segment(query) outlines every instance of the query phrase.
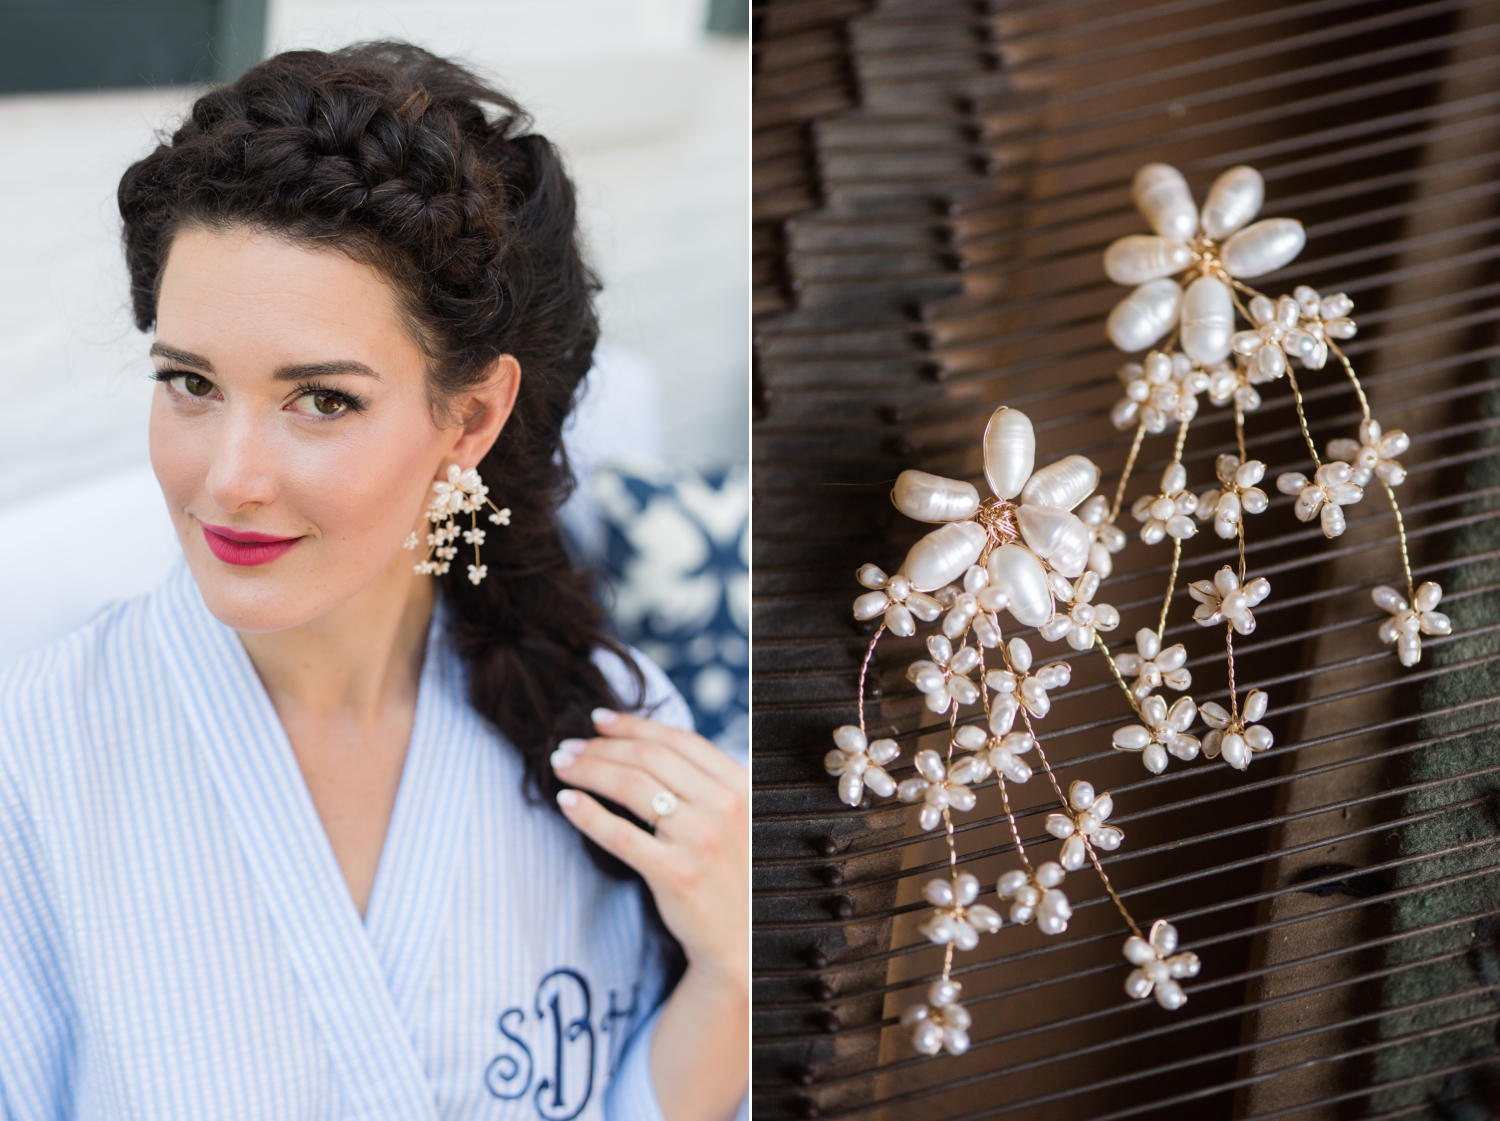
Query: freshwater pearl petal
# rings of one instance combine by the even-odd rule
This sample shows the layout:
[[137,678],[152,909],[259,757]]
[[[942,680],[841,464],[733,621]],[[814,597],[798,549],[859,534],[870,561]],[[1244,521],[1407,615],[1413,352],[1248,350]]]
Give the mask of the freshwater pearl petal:
[[1024,539],[1033,552],[1050,562],[1056,570],[1069,577],[1076,577],[1082,574],[1087,563],[1091,536],[1087,527],[1079,518],[1065,510],[1049,506],[1022,505],[1017,511],[1017,520]]
[[1051,615],[1051,599],[1048,592],[1046,574],[1041,564],[1031,552],[1020,545],[1008,544],[992,552],[988,562],[988,570],[992,585],[1000,588],[1009,598],[1008,610],[1017,621],[1026,626],[1041,626]]
[[1020,491],[1033,470],[1035,458],[1035,435],[1029,418],[1021,411],[1001,406],[991,416],[983,437],[983,446],[986,477],[994,494],[1001,499],[1013,499]]
[[1200,365],[1209,366],[1224,360],[1229,355],[1234,323],[1234,310],[1229,288],[1216,277],[1199,277],[1188,287],[1181,306],[1181,341],[1184,352]]
[[1204,235],[1219,242],[1241,228],[1259,212],[1264,199],[1264,182],[1262,176],[1253,168],[1241,165],[1225,172],[1216,179],[1210,190],[1202,211],[1202,227]]
[[977,489],[970,483],[915,470],[905,470],[897,477],[891,500],[902,513],[915,520],[926,522],[948,522],[967,518],[978,510],[980,501]]
[[1120,351],[1131,352],[1144,350],[1163,337],[1177,321],[1183,290],[1175,280],[1163,278],[1144,283],[1116,305],[1107,318],[1106,332],[1109,339]]
[[1220,743],[1220,752],[1225,762],[1236,769],[1243,771],[1247,768],[1250,754],[1248,745],[1241,735],[1233,732],[1223,734]]
[[952,522],[924,536],[910,550],[901,571],[918,591],[928,592],[944,586],[956,579],[977,560],[988,539],[984,529],[973,522]]
[[859,620],[868,620],[884,612],[889,601],[884,591],[874,591],[862,595],[855,600],[853,609],[855,618]]
[[1140,168],[1134,178],[1132,195],[1136,206],[1154,230],[1162,236],[1184,239],[1190,238],[1198,231],[1198,214],[1188,183],[1177,169],[1167,164],[1151,163]]
[[1261,221],[1235,234],[1226,241],[1221,250],[1221,261],[1230,275],[1237,278],[1250,278],[1257,277],[1281,268],[1295,258],[1305,246],[1306,236],[1302,224],[1294,219],[1274,218]]
[[1442,587],[1435,582],[1428,581],[1419,586],[1416,591],[1415,604],[1417,611],[1424,613],[1433,611],[1441,600],[1442,596]]
[[886,610],[884,618],[885,625],[891,632],[899,637],[909,637],[915,634],[915,622],[910,611],[902,604],[893,604]]
[[1246,723],[1257,723],[1265,716],[1268,706],[1268,696],[1263,690],[1251,690],[1247,696],[1244,705],[1244,718]]
[[1105,250],[1104,265],[1107,276],[1117,284],[1133,286],[1181,272],[1192,262],[1192,253],[1186,243],[1176,238],[1148,235],[1130,235],[1116,240]]
[[1071,511],[1094,491],[1099,482],[1099,469],[1090,459],[1080,455],[1069,455],[1036,471],[1026,483],[1020,495],[1023,504],[1053,507],[1065,511]]

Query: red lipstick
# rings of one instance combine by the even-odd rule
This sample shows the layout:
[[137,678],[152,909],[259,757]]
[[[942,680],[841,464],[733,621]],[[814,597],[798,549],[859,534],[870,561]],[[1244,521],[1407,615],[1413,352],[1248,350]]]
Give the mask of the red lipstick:
[[226,563],[238,566],[254,566],[269,563],[281,557],[300,541],[302,537],[285,537],[201,523],[207,545],[216,558]]

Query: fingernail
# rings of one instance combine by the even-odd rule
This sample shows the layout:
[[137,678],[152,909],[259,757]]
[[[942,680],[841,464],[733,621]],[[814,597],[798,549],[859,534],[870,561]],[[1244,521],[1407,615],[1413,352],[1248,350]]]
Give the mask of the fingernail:
[[594,709],[591,714],[592,721],[597,725],[610,723],[616,720],[619,714],[614,711],[607,708],[600,707]]
[[565,808],[570,808],[576,806],[579,800],[577,792],[571,789],[563,789],[558,792],[557,797],[557,801],[559,805]]
[[550,754],[550,762],[554,769],[565,768],[571,764],[575,759],[574,755],[564,750],[561,747]]

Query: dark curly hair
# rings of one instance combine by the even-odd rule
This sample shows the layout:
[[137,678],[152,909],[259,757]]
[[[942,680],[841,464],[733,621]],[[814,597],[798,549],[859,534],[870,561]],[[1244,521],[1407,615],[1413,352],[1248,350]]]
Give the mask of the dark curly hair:
[[[136,324],[144,331],[153,327],[162,273],[174,235],[183,228],[247,226],[343,253],[382,271],[399,295],[409,328],[426,356],[430,397],[438,406],[482,380],[498,356],[513,355],[523,370],[517,402],[501,437],[479,466],[496,504],[513,510],[511,526],[486,558],[490,577],[476,588],[457,567],[439,582],[458,649],[467,665],[473,707],[500,729],[524,760],[528,792],[554,810],[560,785],[547,758],[562,738],[592,736],[591,709],[638,706],[645,682],[627,651],[607,633],[588,575],[573,568],[555,514],[573,484],[559,435],[590,362],[599,330],[592,301],[599,286],[580,252],[573,187],[552,144],[527,130],[531,122],[516,103],[460,67],[409,44],[379,42],[331,52],[295,51],[275,56],[200,98],[169,141],[126,171],[117,190]],[[629,702],[616,696],[590,656],[601,647],[623,657],[641,694]],[[592,858],[611,875],[633,878],[634,873],[590,843]]]

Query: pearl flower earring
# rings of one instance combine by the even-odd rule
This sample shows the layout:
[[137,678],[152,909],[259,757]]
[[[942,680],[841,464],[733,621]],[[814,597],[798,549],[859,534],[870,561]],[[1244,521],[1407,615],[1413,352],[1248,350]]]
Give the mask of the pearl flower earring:
[[[437,528],[425,536],[429,550],[424,560],[413,567],[416,575],[445,575],[458,551],[454,543],[462,531],[463,542],[474,546],[474,563],[468,566],[468,578],[476,587],[487,576],[487,566],[480,562],[479,548],[484,544],[487,531],[477,525],[477,515],[487,505],[492,512],[487,519],[496,526],[510,525],[511,510],[497,507],[488,499],[488,489],[476,469],[463,470],[455,464],[448,467],[447,480],[433,482],[434,495],[426,511],[426,518]],[[461,531],[456,524],[456,516],[462,513],[470,514],[471,528]],[[415,550],[420,542],[418,534],[412,531],[404,543],[404,549]]]

